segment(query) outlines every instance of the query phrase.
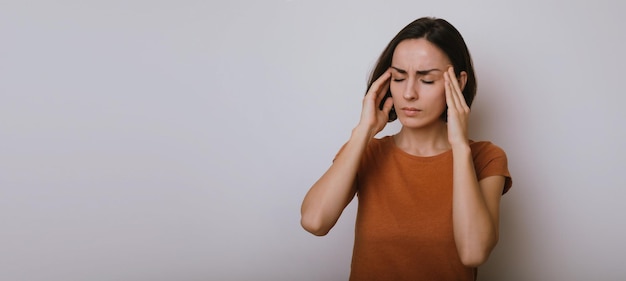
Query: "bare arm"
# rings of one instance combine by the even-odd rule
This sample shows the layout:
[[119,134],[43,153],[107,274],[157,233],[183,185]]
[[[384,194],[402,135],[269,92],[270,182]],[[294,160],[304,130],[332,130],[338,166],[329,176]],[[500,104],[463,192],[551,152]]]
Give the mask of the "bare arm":
[[356,192],[355,181],[356,174],[361,156],[370,138],[364,131],[355,129],[349,141],[330,167],[322,176],[310,189],[306,195],[302,204],[301,213],[301,223],[304,229],[315,235],[321,236],[326,235],[340,217],[340,215],[353,198]]
[[466,79],[463,72],[460,81],[456,78],[453,70],[451,67],[444,75],[445,81],[446,100],[448,107],[448,138],[453,152],[453,230],[459,256],[464,265],[472,267],[477,267],[486,261],[499,238],[499,208],[501,196],[504,186],[505,180],[503,176],[494,176],[483,179],[478,182],[467,135],[467,130],[470,110],[465,101],[459,83],[464,84]]
[[356,192],[355,180],[360,160],[369,142],[377,133],[383,129],[388,119],[388,114],[392,106],[392,100],[387,98],[382,110],[377,109],[389,86],[390,71],[387,71],[373,83],[364,99],[360,122],[353,131],[350,138],[331,166],[310,189],[304,198],[301,208],[301,224],[304,229],[315,235],[321,236],[326,235],[335,224],[343,211],[353,198]]
[[493,176],[477,181],[471,153],[469,146],[465,149],[461,148],[453,148],[453,226],[456,245],[461,261],[467,266],[476,267],[485,263],[499,238],[499,210],[500,200],[505,181],[504,176]]

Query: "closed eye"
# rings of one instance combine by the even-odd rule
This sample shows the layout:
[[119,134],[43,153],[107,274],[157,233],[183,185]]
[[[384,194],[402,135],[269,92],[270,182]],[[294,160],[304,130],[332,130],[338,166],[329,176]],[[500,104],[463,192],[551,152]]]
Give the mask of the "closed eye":
[[427,80],[422,80],[421,79],[422,83],[427,84],[433,84],[434,82],[435,81]]
[[393,81],[396,82],[401,82],[405,80],[404,78],[394,78]]

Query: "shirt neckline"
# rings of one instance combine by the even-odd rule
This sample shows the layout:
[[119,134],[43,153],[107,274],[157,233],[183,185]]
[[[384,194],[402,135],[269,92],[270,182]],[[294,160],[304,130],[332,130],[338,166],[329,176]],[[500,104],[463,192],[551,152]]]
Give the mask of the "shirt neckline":
[[430,156],[419,156],[411,154],[403,150],[396,145],[393,136],[385,136],[382,140],[386,145],[390,146],[393,152],[403,157],[420,161],[426,161],[428,162],[437,160],[451,156],[452,150],[450,149],[438,154]]

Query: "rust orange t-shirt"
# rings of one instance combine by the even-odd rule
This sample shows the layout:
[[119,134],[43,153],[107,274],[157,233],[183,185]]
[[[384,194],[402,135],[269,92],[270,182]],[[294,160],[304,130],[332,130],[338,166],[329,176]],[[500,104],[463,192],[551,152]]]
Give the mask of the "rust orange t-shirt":
[[[358,206],[350,280],[421,280],[454,281],[475,280],[476,269],[465,267],[461,262],[456,249],[452,226],[452,152],[448,151],[432,157],[420,157],[408,154],[396,146],[392,136],[372,140],[363,155],[356,177]],[[471,148],[478,180],[491,176],[498,175],[506,177],[504,193],[513,185],[508,171],[506,155],[502,149],[489,142],[471,142]]]

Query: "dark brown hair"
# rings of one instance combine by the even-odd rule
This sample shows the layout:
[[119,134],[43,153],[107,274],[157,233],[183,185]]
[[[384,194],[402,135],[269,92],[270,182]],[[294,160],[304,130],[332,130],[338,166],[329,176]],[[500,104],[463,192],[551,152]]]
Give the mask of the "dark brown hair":
[[[369,89],[375,80],[383,74],[391,65],[393,54],[399,43],[408,39],[415,39],[424,38],[436,46],[446,54],[450,60],[458,77],[461,71],[467,72],[467,81],[463,90],[463,95],[468,106],[470,107],[476,94],[477,87],[475,75],[471,58],[469,51],[459,31],[447,21],[443,19],[428,17],[423,17],[412,22],[405,27],[394,37],[381,54],[372,72],[369,80],[367,89]],[[389,123],[397,119],[397,115],[393,107],[389,113]],[[391,97],[391,93],[388,88],[385,98],[381,101],[380,110],[387,97]],[[443,121],[447,121],[447,111],[444,111],[441,117]]]

